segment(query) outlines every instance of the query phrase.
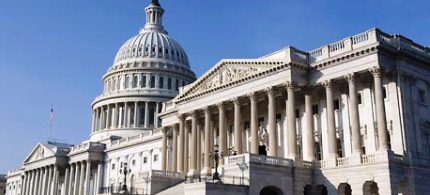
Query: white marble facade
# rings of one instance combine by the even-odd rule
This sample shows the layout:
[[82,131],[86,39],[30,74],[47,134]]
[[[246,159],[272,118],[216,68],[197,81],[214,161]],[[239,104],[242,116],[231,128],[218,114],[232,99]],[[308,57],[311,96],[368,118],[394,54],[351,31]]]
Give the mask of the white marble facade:
[[[6,195],[79,195],[112,194],[122,186],[125,179],[130,190],[136,194],[153,194],[167,189],[180,194],[400,194],[426,194],[430,188],[430,50],[400,35],[389,35],[378,29],[372,29],[307,52],[290,46],[257,59],[223,59],[197,79],[190,68],[187,55],[178,43],[169,37],[162,24],[164,10],[157,1],[153,0],[146,10],[146,23],[139,33],[125,42],[118,52],[113,64],[102,78],[104,86],[102,94],[92,102],[93,118],[89,139],[77,145],[73,145],[51,142],[38,144],[24,161],[21,167],[7,174]],[[214,150],[219,150],[221,155],[219,171],[223,185],[209,182],[215,168],[213,158]],[[126,162],[130,172],[126,178],[120,171]]]

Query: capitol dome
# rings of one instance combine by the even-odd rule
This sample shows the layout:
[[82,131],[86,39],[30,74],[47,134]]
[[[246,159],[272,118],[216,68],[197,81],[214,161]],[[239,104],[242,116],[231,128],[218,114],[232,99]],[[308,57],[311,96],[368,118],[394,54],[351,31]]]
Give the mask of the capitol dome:
[[179,92],[180,88],[194,81],[196,77],[194,73],[190,68],[188,58],[184,50],[177,41],[171,38],[165,30],[162,24],[162,19],[164,10],[157,0],[152,0],[151,4],[145,8],[146,16],[146,22],[144,26],[138,34],[128,39],[119,49],[113,63],[102,78],[104,86],[102,94],[95,98],[92,104],[93,114],[93,120],[92,129],[90,137],[91,141],[99,141],[108,139],[112,137],[127,137],[132,136],[156,129],[160,127],[160,120],[157,115],[162,108],[162,103],[175,97]]

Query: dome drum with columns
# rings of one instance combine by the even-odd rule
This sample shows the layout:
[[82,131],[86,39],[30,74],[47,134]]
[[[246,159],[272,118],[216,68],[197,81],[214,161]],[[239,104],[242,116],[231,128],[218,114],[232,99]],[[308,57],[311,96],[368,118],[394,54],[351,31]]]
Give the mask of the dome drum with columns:
[[103,77],[103,93],[94,100],[92,105],[93,115],[92,132],[89,138],[93,141],[107,139],[113,136],[126,137],[138,134],[145,130],[150,130],[160,126],[160,121],[157,115],[161,109],[161,103],[169,100],[175,97],[181,88],[195,80],[195,75],[190,68],[188,58],[184,50],[176,41],[169,37],[162,24],[162,18],[164,10],[160,5],[158,1],[152,1],[150,5],[145,10],[147,17],[145,26],[140,31],[138,35],[134,36],[125,42],[118,51],[113,64]]

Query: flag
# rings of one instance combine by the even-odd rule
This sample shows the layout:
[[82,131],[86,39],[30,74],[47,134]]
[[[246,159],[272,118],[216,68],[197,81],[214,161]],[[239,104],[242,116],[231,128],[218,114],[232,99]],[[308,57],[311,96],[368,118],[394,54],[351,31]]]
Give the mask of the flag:
[[51,122],[54,120],[55,116],[54,110],[52,106],[51,107],[49,119],[50,123]]

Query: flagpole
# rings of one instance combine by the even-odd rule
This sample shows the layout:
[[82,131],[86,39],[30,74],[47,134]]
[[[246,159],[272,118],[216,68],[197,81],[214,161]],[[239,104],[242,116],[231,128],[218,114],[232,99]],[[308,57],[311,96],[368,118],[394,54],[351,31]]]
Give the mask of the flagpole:
[[53,106],[53,104],[51,104],[50,114],[49,118],[49,122],[48,137],[48,142],[51,141],[52,137],[51,138],[52,134],[53,121],[55,117]]

